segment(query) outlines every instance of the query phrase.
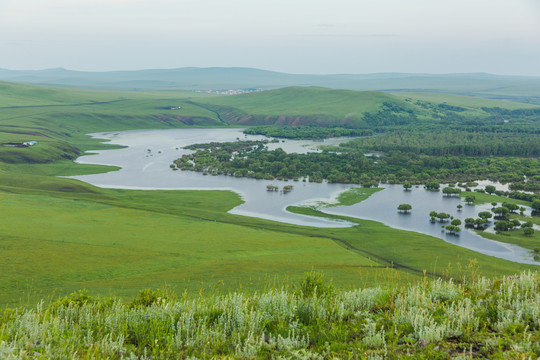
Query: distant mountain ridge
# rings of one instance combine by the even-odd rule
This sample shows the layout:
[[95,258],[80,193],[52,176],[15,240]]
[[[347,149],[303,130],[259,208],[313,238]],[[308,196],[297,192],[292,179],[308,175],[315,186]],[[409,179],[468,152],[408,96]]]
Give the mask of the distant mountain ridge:
[[67,87],[137,91],[152,90],[216,90],[253,88],[272,89],[290,86],[321,86],[336,89],[395,92],[430,92],[447,93],[540,104],[540,77],[511,76],[482,73],[458,74],[418,74],[396,73],[352,74],[314,75],[310,74],[290,74],[253,68],[229,67],[214,67],[208,68],[187,67],[174,69],[153,69],[130,71],[91,72],[70,70],[59,68],[40,70],[16,70],[0,69],[0,80],[22,83]]

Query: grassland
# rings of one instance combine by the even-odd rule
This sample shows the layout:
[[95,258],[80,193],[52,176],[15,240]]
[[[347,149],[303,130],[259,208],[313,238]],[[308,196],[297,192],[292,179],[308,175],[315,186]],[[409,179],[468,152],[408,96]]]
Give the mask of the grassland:
[[495,202],[500,204],[504,202],[514,203],[515,204],[529,206],[531,205],[531,203],[523,200],[515,199],[511,199],[507,197],[484,193],[464,191],[460,193],[460,197],[464,198],[470,195],[474,196],[474,200],[473,204],[483,204]]
[[364,111],[375,111],[384,101],[399,100],[399,97],[379,92],[361,92],[346,90],[330,90],[326,88],[314,87],[290,87],[288,88],[251,93],[232,97],[218,97],[206,100],[203,102],[238,108],[249,114],[277,116],[281,115],[302,116],[308,114],[324,114],[334,117],[358,116]]
[[[30,148],[11,148],[0,146],[0,168],[6,164],[50,163],[67,159],[72,160],[85,150],[111,147],[90,138],[85,134],[101,131],[112,131],[147,128],[175,128],[189,126],[216,126],[223,125],[215,114],[190,104],[190,98],[200,96],[196,93],[182,92],[131,93],[49,88],[0,82],[0,91],[3,95],[0,100],[0,143],[19,143],[31,140],[38,140],[38,146]],[[161,109],[168,106],[181,106],[180,110]]]
[[[6,93],[0,108],[0,143],[37,140],[38,144],[28,148],[0,147],[0,247],[0,304],[7,306],[36,302],[43,298],[64,295],[85,287],[93,294],[113,294],[125,298],[132,296],[141,288],[169,286],[179,292],[244,290],[251,293],[273,281],[288,283],[297,281],[303,273],[312,269],[323,271],[340,289],[384,283],[418,281],[426,274],[459,278],[470,264],[477,264],[480,273],[488,276],[505,275],[536,268],[491,258],[447,244],[441,240],[420,234],[391,229],[375,222],[358,221],[358,226],[347,229],[320,229],[296,226],[228,214],[227,210],[241,203],[238,195],[227,192],[138,191],[100,189],[78,181],[55,177],[60,176],[115,170],[110,167],[74,164],[72,160],[84,151],[93,148],[112,148],[84,135],[90,132],[146,128],[172,128],[188,126],[229,126],[220,114],[193,103],[213,100],[189,92],[124,93],[42,88],[0,83],[0,92]],[[180,110],[161,109],[168,106],[182,106]]]
[[377,112],[384,103],[398,104],[407,109],[413,109],[413,106],[400,97],[380,92],[362,92],[346,90],[332,90],[316,87],[291,87],[283,89],[271,90],[263,92],[245,94],[237,96],[200,99],[196,101],[199,106],[219,112],[225,121],[243,125],[311,125],[360,127],[365,126],[362,115],[366,112]]
[[[379,267],[376,262],[343,250],[340,246],[325,238],[267,230],[263,228],[249,227],[217,220],[230,205],[238,202],[238,196],[225,192],[206,192],[202,193],[170,192],[146,194],[134,192],[113,191],[91,195],[93,201],[79,198],[55,198],[39,195],[20,195],[1,193],[0,198],[3,216],[2,254],[5,261],[0,281],[2,303],[19,300],[23,293],[45,297],[51,293],[64,294],[83,288],[102,294],[133,295],[134,290],[147,287],[157,288],[168,285],[180,292],[186,289],[194,292],[205,285],[222,286],[229,290],[244,287],[252,289],[267,276],[274,276],[294,278],[313,267],[319,268],[323,263],[326,272],[337,278],[345,280],[342,284],[352,282],[354,274],[363,271],[347,271],[348,267],[357,269]],[[173,201],[183,204],[172,211],[158,207]],[[201,209],[195,210],[201,202],[204,208],[212,202],[213,211]]]
[[362,201],[366,199],[373,194],[377,192],[382,190],[382,188],[353,188],[349,190],[341,193],[337,196],[337,202],[335,203],[328,204],[328,206],[348,206],[353,205]]

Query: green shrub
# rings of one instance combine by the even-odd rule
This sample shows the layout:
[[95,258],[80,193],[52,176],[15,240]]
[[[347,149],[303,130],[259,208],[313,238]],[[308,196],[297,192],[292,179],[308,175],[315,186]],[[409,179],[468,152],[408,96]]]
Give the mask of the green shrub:
[[80,307],[85,304],[91,304],[96,303],[97,299],[89,295],[87,290],[85,289],[74,292],[69,295],[59,299],[53,303],[52,308],[58,308],[61,306],[67,307],[70,306],[76,307]]
[[176,299],[177,297],[173,292],[167,289],[159,289],[157,290],[145,289],[140,291],[137,297],[133,298],[130,304],[130,307],[148,307],[157,304],[169,302]]
[[305,276],[298,286],[297,285],[296,293],[304,297],[311,297],[315,296],[325,298],[329,298],[335,296],[335,290],[334,285],[330,282],[324,282],[324,275],[321,273],[312,271],[305,274]]

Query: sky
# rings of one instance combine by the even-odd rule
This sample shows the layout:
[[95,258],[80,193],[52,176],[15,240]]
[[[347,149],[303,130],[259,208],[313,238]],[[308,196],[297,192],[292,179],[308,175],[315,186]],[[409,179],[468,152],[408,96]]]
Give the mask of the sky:
[[61,67],[74,70],[97,71],[197,67],[250,67],[283,72],[321,74],[395,72],[422,73],[460,73],[483,72],[498,74],[540,76],[540,0],[7,0],[0,0],[0,68],[15,69],[40,69]]

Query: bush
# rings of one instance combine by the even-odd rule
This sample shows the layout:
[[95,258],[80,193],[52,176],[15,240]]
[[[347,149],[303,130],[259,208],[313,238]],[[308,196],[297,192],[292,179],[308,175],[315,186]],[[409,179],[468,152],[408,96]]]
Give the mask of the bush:
[[145,289],[140,291],[137,297],[133,298],[130,304],[130,308],[143,307],[148,307],[154,304],[158,304],[161,302],[165,303],[170,301],[176,299],[176,295],[173,294],[170,290],[164,289],[156,290],[156,291],[149,289]]
[[335,290],[334,285],[330,282],[325,282],[323,278],[325,276],[321,273],[312,271],[305,274],[304,278],[297,287],[296,293],[304,297],[311,297],[315,295],[319,297],[329,298],[335,295]]
[[66,307],[70,306],[79,307],[88,303],[89,304],[96,302],[96,298],[91,297],[86,289],[80,291],[74,292],[69,295],[59,299],[53,303],[52,308],[58,308],[62,306]]

